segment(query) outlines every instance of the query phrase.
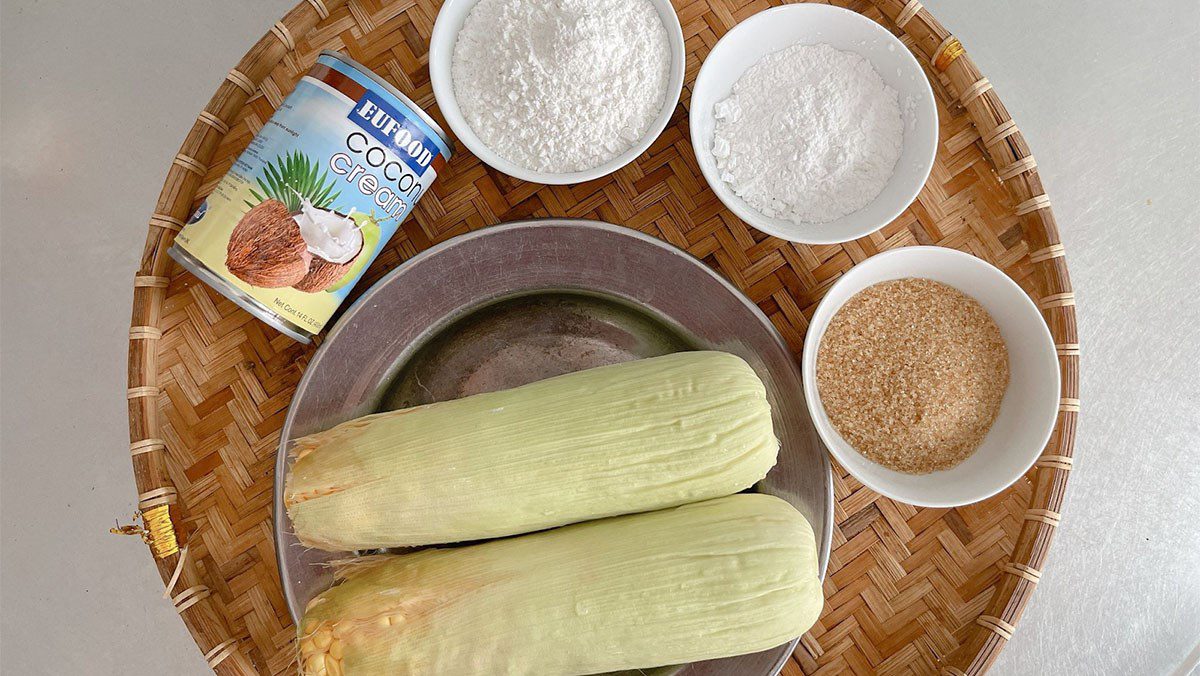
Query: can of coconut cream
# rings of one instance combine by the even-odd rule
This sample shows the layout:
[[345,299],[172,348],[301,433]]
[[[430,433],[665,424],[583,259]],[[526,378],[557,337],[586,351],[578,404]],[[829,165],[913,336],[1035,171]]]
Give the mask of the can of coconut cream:
[[178,234],[168,253],[185,268],[248,311],[290,337],[306,343],[323,328],[374,258],[441,172],[453,149],[447,136],[432,119],[403,94],[357,62],[325,50]]

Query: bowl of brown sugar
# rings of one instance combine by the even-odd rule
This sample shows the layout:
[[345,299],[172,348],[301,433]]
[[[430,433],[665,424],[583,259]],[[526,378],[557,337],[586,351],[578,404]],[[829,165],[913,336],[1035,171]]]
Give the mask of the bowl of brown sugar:
[[805,341],[802,365],[805,393],[817,430],[837,461],[866,486],[890,498],[919,506],[952,507],[979,501],[1000,492],[1021,477],[1036,460],[1054,428],[1059,400],[1059,372],[1053,339],[1036,305],[1007,274],[971,254],[941,247],[917,246],[881,253],[855,266],[831,287],[813,315]]

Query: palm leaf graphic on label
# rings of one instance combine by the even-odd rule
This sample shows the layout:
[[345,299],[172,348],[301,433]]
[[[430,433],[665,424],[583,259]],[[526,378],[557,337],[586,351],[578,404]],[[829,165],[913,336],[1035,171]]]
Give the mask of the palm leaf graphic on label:
[[320,170],[318,164],[299,151],[277,156],[274,161],[264,166],[262,177],[257,178],[256,182],[261,190],[251,189],[250,192],[256,201],[245,201],[246,205],[250,207],[268,199],[280,200],[292,213],[299,211],[302,200],[308,200],[314,207],[328,209],[340,195],[340,191],[334,194],[335,181],[329,178],[328,173]]

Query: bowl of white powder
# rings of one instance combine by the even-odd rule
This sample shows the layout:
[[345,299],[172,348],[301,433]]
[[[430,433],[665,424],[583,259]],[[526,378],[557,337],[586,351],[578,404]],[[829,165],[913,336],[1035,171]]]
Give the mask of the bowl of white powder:
[[723,36],[705,60],[694,85],[690,107],[691,137],[702,173],[721,201],[743,220],[762,231],[797,243],[836,244],[864,236],[895,220],[916,198],[933,166],[938,136],[936,107],[930,83],[908,48],[882,26],[855,12],[828,5],[798,4],[765,10],[744,21]]
[[685,59],[683,36],[678,18],[669,0],[446,0],[439,12],[432,34],[429,59],[432,86],[439,107],[453,133],[480,161],[515,178],[545,184],[572,184],[599,178],[625,166],[650,147],[666,126],[678,102],[683,83]]

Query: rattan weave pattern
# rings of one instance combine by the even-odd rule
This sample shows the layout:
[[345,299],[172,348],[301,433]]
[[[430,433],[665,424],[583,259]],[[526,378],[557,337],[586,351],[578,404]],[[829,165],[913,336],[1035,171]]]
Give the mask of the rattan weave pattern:
[[[804,639],[783,673],[981,673],[991,664],[1014,630],[1039,578],[1057,524],[1072,457],[1079,403],[1075,301],[1057,228],[1030,150],[992,87],[954,39],[917,0],[839,1],[895,30],[925,66],[937,95],[941,126],[937,164],[915,204],[878,233],[838,246],[798,246],[754,232],[724,208],[705,184],[688,141],[687,105],[693,80],[706,54],[725,30],[775,2],[728,0],[674,0],[687,43],[687,79],[681,103],[666,131],[646,153],[616,174],[580,185],[554,187],[523,183],[486,168],[463,148],[378,259],[360,289],[418,251],[455,235],[503,221],[542,216],[583,216],[634,227],[686,249],[730,279],[759,305],[797,353],[814,306],[839,274],[879,250],[920,243],[961,248],[1001,266],[1039,302],[1059,349],[1064,394],[1058,424],[1039,464],[1009,491],[980,504],[952,510],[918,509],[881,498],[835,468],[836,527],[823,616]],[[272,26],[229,73],[196,121],[166,174],[134,285],[129,358],[130,451],[141,505],[160,540],[150,549],[176,608],[209,664],[220,674],[281,673],[294,669],[291,623],[277,577],[269,512],[278,435],[293,390],[312,351],[275,332],[174,265],[164,253],[197,202],[208,193],[322,49],[337,49],[368,65],[437,117],[425,58],[438,0],[305,0]],[[184,557],[165,538],[172,524]]]

